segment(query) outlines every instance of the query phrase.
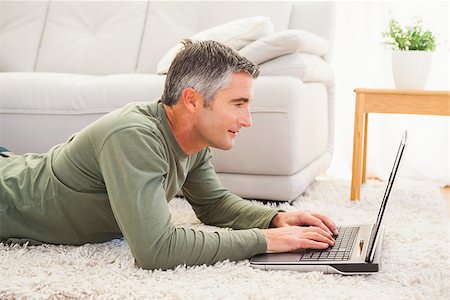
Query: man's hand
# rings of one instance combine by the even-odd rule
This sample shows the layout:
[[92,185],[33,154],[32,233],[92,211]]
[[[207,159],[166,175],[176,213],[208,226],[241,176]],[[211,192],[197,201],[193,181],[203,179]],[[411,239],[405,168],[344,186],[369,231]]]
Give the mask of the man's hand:
[[287,252],[310,248],[315,249],[325,249],[335,244],[334,240],[332,236],[338,234],[337,228],[333,221],[326,216],[316,213],[312,213],[305,211],[295,211],[291,212],[280,212],[274,217],[271,223],[271,227],[279,227],[262,230],[266,238],[267,246],[267,252]]
[[271,223],[271,227],[299,226],[313,226],[318,227],[322,229],[331,235],[338,235],[337,227],[333,221],[328,217],[324,215],[317,213],[311,213],[307,211],[293,211],[291,212],[280,212],[273,218]]
[[297,251],[301,249],[325,249],[335,244],[335,243],[332,237],[329,233],[318,227],[311,227],[289,226],[285,227],[266,229],[262,230],[262,231],[266,238],[267,248],[268,253],[286,252]]

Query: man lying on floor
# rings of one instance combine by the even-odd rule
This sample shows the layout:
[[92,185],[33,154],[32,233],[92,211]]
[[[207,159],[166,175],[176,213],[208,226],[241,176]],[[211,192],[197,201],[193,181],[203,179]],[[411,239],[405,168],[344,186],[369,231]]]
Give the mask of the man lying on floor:
[[[228,47],[214,41],[194,42],[186,40],[183,48],[174,59],[166,79],[164,92],[160,100],[148,103],[133,103],[106,115],[70,138],[63,144],[53,147],[48,153],[40,154],[12,155],[6,158],[0,157],[0,242],[40,244],[44,243],[77,245],[109,241],[123,236],[127,241],[138,266],[148,269],[171,268],[181,264],[190,265],[212,264],[222,260],[242,260],[259,253],[293,251],[303,248],[323,249],[335,243],[332,236],[338,229],[328,217],[303,211],[283,212],[268,208],[256,206],[227,191],[221,184],[210,162],[211,154],[209,147],[231,149],[241,128],[252,126],[249,107],[253,94],[253,79],[258,76],[259,70],[257,66]],[[198,217],[204,224],[241,229],[222,232],[208,232],[172,226],[168,202],[181,189]]]

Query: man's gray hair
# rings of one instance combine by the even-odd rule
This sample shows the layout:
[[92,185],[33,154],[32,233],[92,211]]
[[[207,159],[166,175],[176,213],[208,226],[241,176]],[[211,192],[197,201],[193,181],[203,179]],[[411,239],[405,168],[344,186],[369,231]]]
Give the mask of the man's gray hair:
[[256,79],[259,74],[259,67],[247,59],[231,48],[216,41],[202,41],[194,42],[188,39],[182,41],[184,46],[176,56],[172,62],[167,74],[162,100],[163,104],[170,106],[176,104],[184,89],[190,87],[197,91],[204,99],[204,106],[207,107],[211,104],[215,96],[219,90],[227,86],[233,73],[240,72],[246,72]]

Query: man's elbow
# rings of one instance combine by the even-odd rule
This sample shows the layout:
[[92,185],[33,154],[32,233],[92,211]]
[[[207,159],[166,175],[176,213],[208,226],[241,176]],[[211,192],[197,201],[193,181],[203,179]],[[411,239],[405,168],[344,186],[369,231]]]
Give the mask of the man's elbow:
[[161,260],[154,259],[147,257],[143,258],[135,257],[135,266],[146,270],[166,270],[173,269],[179,264],[172,264],[166,261],[159,261]]
[[142,260],[135,258],[135,266],[139,268],[141,268],[145,270],[166,270],[171,269],[171,267],[164,264],[159,263],[146,259],[148,260]]
[[176,257],[172,257],[169,255],[170,251],[164,247],[153,247],[149,249],[142,251],[136,250],[132,251],[133,255],[135,259],[135,265],[140,268],[147,270],[159,270],[157,269],[164,270],[173,269],[184,262],[178,261]]
[[166,258],[160,257],[156,255],[152,255],[152,253],[150,252],[146,252],[146,251],[142,253],[138,253],[134,252],[133,254],[135,259],[135,265],[140,268],[147,270],[159,270],[157,269],[166,270],[171,269],[177,266],[172,264],[171,264],[169,260]]

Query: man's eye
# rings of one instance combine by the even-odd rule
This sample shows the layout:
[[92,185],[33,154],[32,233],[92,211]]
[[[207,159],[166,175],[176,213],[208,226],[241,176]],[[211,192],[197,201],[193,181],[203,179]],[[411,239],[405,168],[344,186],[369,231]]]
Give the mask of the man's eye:
[[237,102],[236,107],[242,107],[243,105],[243,103],[238,103]]

